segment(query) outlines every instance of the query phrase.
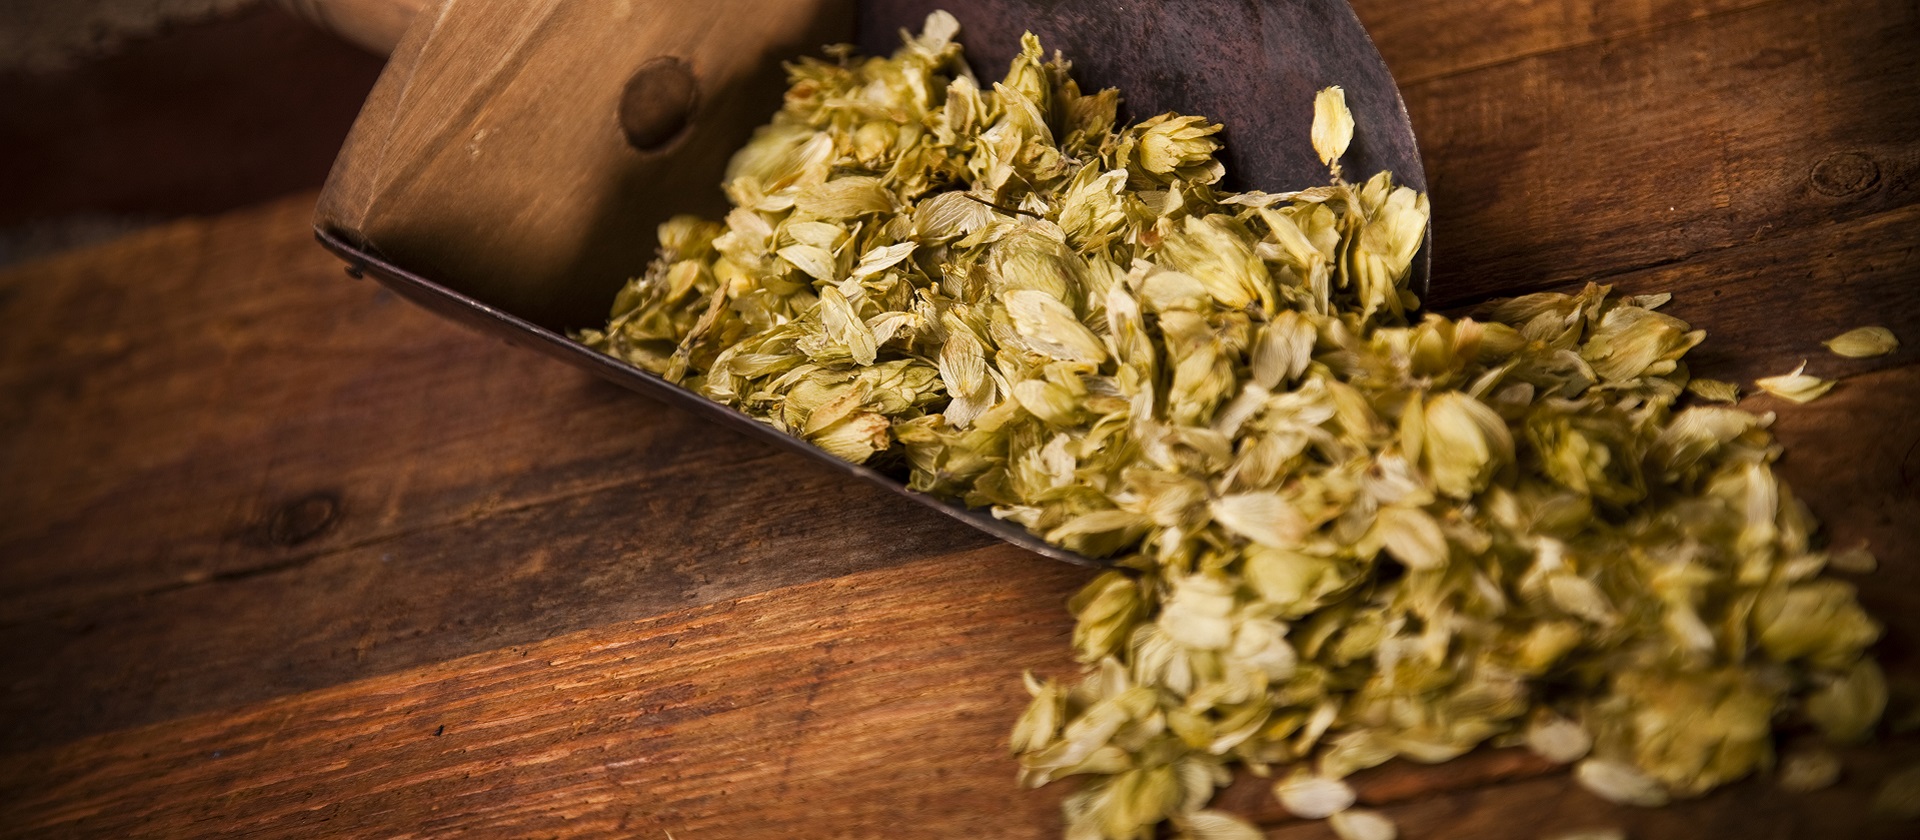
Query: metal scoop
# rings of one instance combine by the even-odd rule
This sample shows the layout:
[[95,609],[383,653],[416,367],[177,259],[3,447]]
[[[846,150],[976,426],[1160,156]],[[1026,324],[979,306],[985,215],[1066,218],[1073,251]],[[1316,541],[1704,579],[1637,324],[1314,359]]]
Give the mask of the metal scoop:
[[[602,325],[617,289],[652,259],[654,226],[674,213],[724,214],[720,183],[727,158],[777,109],[785,82],[781,62],[845,41],[875,56],[888,54],[935,9],[946,8],[959,19],[968,62],[984,77],[996,77],[1016,53],[1026,30],[1070,60],[1083,89],[1120,88],[1125,120],[1171,111],[1203,115],[1225,125],[1227,188],[1283,191],[1323,183],[1327,176],[1308,139],[1315,90],[1342,85],[1358,129],[1342,166],[1351,173],[1391,170],[1398,181],[1424,191],[1426,182],[1408,118],[1390,74],[1346,0],[947,0],[707,0],[281,0],[307,18],[392,57],[327,179],[316,215],[316,236],[357,274],[370,274],[405,297],[457,321],[547,353],[625,386],[886,488],[1032,551],[1069,562],[1095,563],[980,511],[907,490],[898,477],[859,467],[565,337],[570,330]],[[1424,252],[1415,260],[1412,288],[1424,296],[1429,263]]]

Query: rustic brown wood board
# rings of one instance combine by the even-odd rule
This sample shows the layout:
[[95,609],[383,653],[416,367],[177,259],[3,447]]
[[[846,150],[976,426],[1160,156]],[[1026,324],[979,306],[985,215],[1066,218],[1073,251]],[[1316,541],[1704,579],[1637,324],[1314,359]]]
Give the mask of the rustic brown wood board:
[[[1058,790],[1018,791],[1005,733],[1024,701],[1018,671],[1071,674],[1063,600],[1090,573],[1000,546],[938,515],[442,321],[342,272],[310,242],[310,193],[44,260],[0,273],[0,675],[0,836],[629,836],[654,838],[1058,836]],[[1672,311],[1710,331],[1694,372],[1735,381],[1787,370],[1804,357],[1843,384],[1812,406],[1749,397],[1747,406],[1778,411],[1784,474],[1842,544],[1870,541],[1883,566],[1857,583],[1890,630],[1879,651],[1901,695],[1920,688],[1920,96],[1920,7],[1906,0],[1659,0],[1606,4],[1550,0],[1363,0],[1355,4],[1401,82],[1433,183],[1436,303],[1457,308],[1494,295],[1602,280],[1635,292],[1674,291]],[[1864,804],[1885,774],[1920,759],[1920,737],[1897,734],[1850,753],[1842,786],[1790,797],[1757,780],[1662,811],[1611,807],[1520,751],[1486,751],[1438,768],[1393,764],[1360,777],[1361,796],[1398,819],[1407,838],[1530,838],[1583,827],[1622,826],[1634,838],[1911,836],[1920,826],[1874,819]],[[1889,358],[1849,362],[1826,354],[1818,341],[1869,322],[1892,326],[1907,345]],[[1325,825],[1289,821],[1249,779],[1221,799],[1284,838],[1330,837]]]

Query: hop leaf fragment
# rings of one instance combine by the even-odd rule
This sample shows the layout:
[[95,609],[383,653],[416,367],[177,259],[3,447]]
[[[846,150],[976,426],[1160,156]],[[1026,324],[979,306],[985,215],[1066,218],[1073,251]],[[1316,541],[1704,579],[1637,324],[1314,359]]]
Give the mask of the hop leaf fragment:
[[1212,502],[1210,508],[1214,519],[1231,531],[1262,545],[1278,548],[1294,547],[1304,535],[1308,526],[1306,519],[1295,506],[1279,495],[1271,492],[1256,492],[1224,496]]
[[1525,734],[1527,746],[1535,753],[1558,764],[1568,764],[1585,757],[1592,747],[1592,738],[1582,726],[1574,721],[1551,714],[1545,714],[1538,717],[1528,728]]
[[1314,117],[1311,132],[1312,145],[1323,163],[1335,168],[1339,158],[1345,154],[1353,138],[1355,125],[1352,115],[1347,106],[1343,88],[1336,86],[1330,86],[1319,91],[1314,101]]
[[1376,811],[1352,808],[1330,815],[1329,825],[1341,840],[1395,840],[1398,836],[1397,828],[1391,819]]
[[1275,796],[1290,813],[1305,819],[1323,819],[1350,808],[1356,800],[1356,794],[1350,786],[1343,781],[1310,774],[1302,771],[1274,785]]
[[1266,836],[1252,825],[1228,813],[1209,810],[1200,810],[1187,815],[1181,819],[1181,840],[1261,840]]
[[1730,404],[1739,401],[1739,387],[1733,383],[1707,378],[1690,379],[1686,387],[1688,391],[1705,400]]
[[1616,803],[1646,807],[1657,807],[1667,803],[1670,797],[1665,787],[1657,780],[1643,773],[1632,765],[1618,761],[1590,758],[1576,765],[1574,775],[1577,782],[1600,797]]
[[1868,326],[1854,329],[1823,342],[1836,355],[1851,358],[1868,358],[1889,354],[1898,348],[1899,343],[1892,331],[1885,327],[1877,326]]
[[1762,378],[1755,382],[1756,386],[1769,393],[1794,402],[1803,404],[1813,401],[1828,392],[1836,383],[1831,380],[1826,380],[1803,373],[1807,365],[1804,360],[1793,372],[1784,375]]
[[1782,790],[1793,793],[1805,793],[1830,787],[1838,780],[1841,769],[1840,759],[1832,750],[1824,748],[1802,748],[1789,753],[1782,759],[1776,774],[1776,783]]

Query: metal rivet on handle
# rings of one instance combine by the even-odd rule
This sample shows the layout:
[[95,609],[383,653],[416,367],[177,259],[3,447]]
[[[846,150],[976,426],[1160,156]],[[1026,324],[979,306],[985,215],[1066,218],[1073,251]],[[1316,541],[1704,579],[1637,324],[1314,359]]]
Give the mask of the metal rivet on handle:
[[688,125],[698,101],[698,83],[686,62],[678,57],[658,57],[641,66],[629,79],[621,95],[618,117],[628,143],[637,150],[652,151],[662,148],[678,137]]

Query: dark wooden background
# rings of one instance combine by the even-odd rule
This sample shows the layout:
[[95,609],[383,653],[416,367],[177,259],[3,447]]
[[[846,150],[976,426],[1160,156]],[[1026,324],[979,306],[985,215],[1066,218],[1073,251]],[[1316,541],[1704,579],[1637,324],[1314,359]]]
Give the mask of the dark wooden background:
[[[1014,787],[1005,734],[1024,701],[1017,673],[1071,672],[1063,600],[1089,573],[996,544],[939,517],[549,362],[465,332],[343,274],[306,227],[319,172],[188,142],[170,157],[135,135],[7,157],[6,220],[114,206],[216,211],[0,270],[0,836],[1058,837],[1057,791]],[[1672,311],[1710,331],[1695,373],[1737,381],[1784,371],[1810,357],[1814,373],[1843,379],[1828,397],[1807,407],[1755,396],[1744,404],[1780,413],[1781,470],[1844,545],[1875,548],[1882,569],[1857,578],[1865,601],[1886,623],[1897,718],[1914,723],[1920,693],[1920,5],[1911,0],[1360,0],[1356,4],[1403,88],[1433,184],[1435,289],[1441,307],[1504,294],[1614,282],[1630,292],[1673,291]],[[1635,838],[1912,836],[1916,825],[1875,818],[1865,804],[1888,773],[1920,760],[1920,738],[1893,731],[1850,753],[1842,786],[1812,795],[1782,796],[1763,780],[1665,810],[1610,806],[1524,754],[1489,750],[1438,768],[1391,765],[1361,777],[1362,799],[1385,810],[1409,838],[1529,838],[1618,825]],[[52,131],[44,120],[70,119],[61,132],[112,131],[101,113],[74,111],[75,92],[144,101],[125,78],[0,79],[0,151]],[[1849,362],[1818,343],[1848,327],[1883,323],[1908,345],[1887,358]],[[319,102],[353,101],[371,79],[368,63],[337,56],[338,68],[281,71],[294,87],[325,79]],[[1330,837],[1322,824],[1290,822],[1253,782],[1221,800],[1285,838]],[[259,168],[213,195],[168,185],[169,167]],[[206,120],[169,123],[173,105],[122,125],[187,134],[221,118],[221,107],[272,111],[274,96],[213,108]],[[334,144],[347,116],[280,100],[287,124]],[[264,73],[245,63],[182,89],[229,92]]]

